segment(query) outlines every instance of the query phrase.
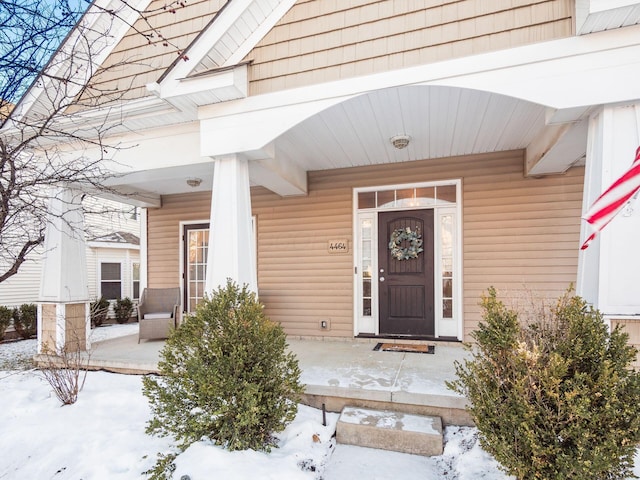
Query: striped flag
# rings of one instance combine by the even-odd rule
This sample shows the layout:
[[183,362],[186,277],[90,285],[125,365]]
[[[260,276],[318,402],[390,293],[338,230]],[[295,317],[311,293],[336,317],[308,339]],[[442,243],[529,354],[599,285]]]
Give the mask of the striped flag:
[[637,148],[634,162],[629,170],[628,170],[607,189],[594,203],[589,210],[582,218],[588,222],[595,230],[587,239],[581,247],[582,250],[586,249],[590,243],[597,235],[617,214],[640,188],[640,147]]

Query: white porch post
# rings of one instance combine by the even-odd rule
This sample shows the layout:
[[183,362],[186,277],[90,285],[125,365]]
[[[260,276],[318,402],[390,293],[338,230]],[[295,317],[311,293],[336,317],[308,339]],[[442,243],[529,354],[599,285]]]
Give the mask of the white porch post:
[[[640,269],[640,253],[638,246],[640,239],[640,199],[634,199],[601,232],[585,251],[580,251],[576,292],[605,315],[637,315],[640,311],[640,284],[637,280],[637,274]],[[586,212],[597,197],[630,167],[635,157],[636,148],[640,145],[640,104],[634,105],[604,107],[590,118],[582,211]],[[592,231],[585,221],[581,221],[581,244]]]
[[84,225],[80,192],[66,188],[59,188],[52,192],[49,209],[49,217],[45,233],[45,251],[41,274],[40,297],[38,308],[38,354],[44,351],[59,352],[66,350],[84,350],[90,348],[89,339],[90,329],[88,284],[87,280],[86,251],[84,236]]
[[210,220],[210,227],[206,282],[205,288],[208,294],[226,284],[228,277],[240,285],[247,284],[249,289],[257,293],[257,275],[252,228],[250,188],[248,161],[236,155],[215,159]]

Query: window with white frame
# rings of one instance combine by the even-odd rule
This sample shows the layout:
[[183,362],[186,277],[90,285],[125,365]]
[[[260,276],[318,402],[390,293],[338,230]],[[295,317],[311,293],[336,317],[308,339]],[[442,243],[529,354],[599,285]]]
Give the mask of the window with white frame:
[[140,263],[132,263],[132,295],[133,299],[139,299],[140,295]]
[[184,274],[185,284],[185,309],[189,312],[194,312],[198,303],[204,298],[205,293],[206,273],[208,256],[209,238],[209,224],[197,224],[195,225],[185,225],[184,230],[184,261],[185,270]]
[[102,296],[109,300],[114,300],[122,297],[122,273],[121,264],[119,263],[102,262],[100,265],[100,291]]

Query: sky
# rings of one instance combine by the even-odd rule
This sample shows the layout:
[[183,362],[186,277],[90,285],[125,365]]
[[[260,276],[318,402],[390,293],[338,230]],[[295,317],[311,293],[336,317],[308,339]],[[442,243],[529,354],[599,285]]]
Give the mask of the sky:
[[54,52],[89,3],[84,0],[1,0],[0,5],[0,99],[16,103]]

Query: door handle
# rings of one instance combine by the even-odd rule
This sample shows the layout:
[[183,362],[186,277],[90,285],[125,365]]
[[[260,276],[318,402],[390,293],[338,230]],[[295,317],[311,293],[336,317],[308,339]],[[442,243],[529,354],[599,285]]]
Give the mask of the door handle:
[[380,282],[384,282],[385,280],[385,278],[384,277],[380,277],[379,280]]

